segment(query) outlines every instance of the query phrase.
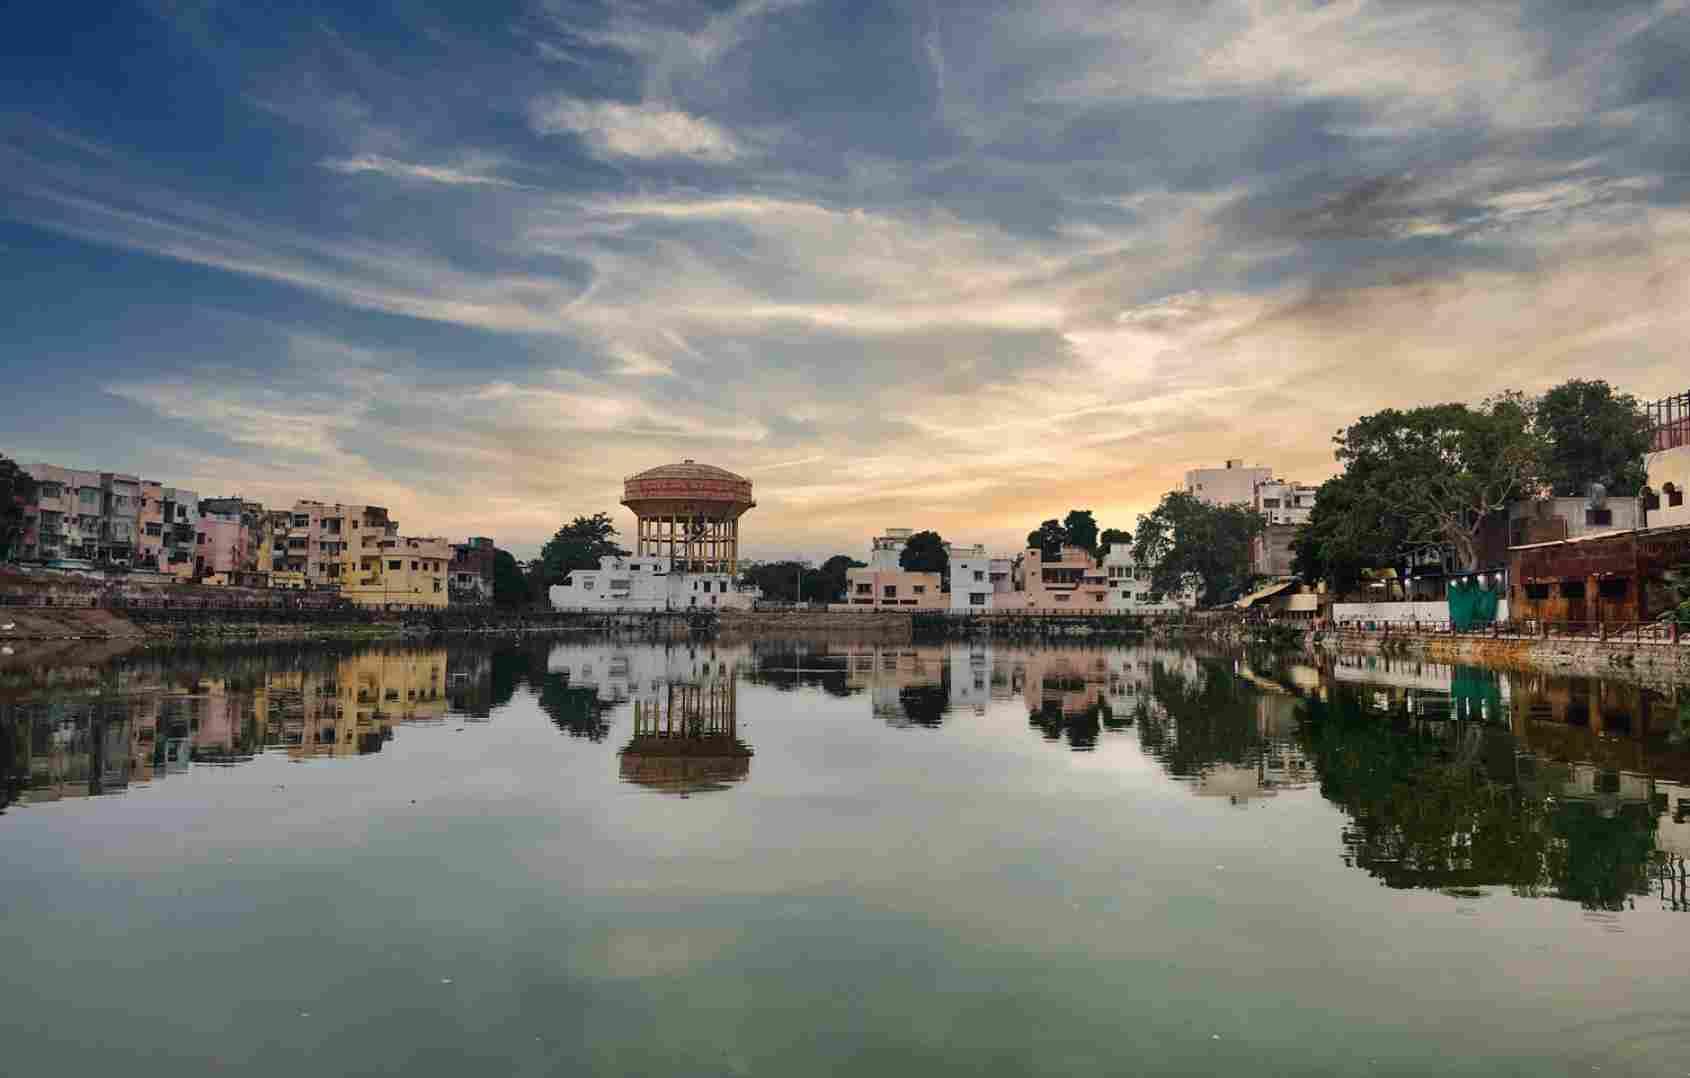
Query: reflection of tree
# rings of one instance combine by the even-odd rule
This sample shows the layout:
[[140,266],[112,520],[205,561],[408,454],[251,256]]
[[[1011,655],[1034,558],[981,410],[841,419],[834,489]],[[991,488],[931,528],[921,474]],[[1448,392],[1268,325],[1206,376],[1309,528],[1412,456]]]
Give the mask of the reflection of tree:
[[1029,724],[1042,732],[1047,741],[1059,741],[1065,737],[1070,747],[1078,751],[1086,751],[1095,747],[1102,727],[1118,729],[1131,724],[1131,719],[1117,721],[1108,705],[1100,700],[1078,710],[1064,710],[1058,698],[1045,698],[1039,707],[1029,712]]
[[1140,743],[1174,776],[1196,776],[1217,763],[1241,764],[1252,760],[1263,744],[1256,722],[1256,691],[1236,677],[1226,665],[1216,662],[1201,663],[1195,680],[1189,680],[1156,661],[1150,668],[1150,692],[1156,706],[1140,708],[1138,718]]
[[899,689],[898,697],[901,708],[911,724],[931,728],[940,726],[949,707],[948,676],[942,673],[940,684],[911,685]]
[[570,687],[567,675],[546,673],[535,687],[540,707],[560,730],[573,737],[581,737],[596,742],[606,737],[609,731],[608,714],[614,705],[600,700],[596,688]]
[[[497,709],[509,703],[533,662],[530,655],[518,650],[501,648],[493,651],[490,657],[490,709]],[[543,655],[539,659],[539,669],[543,675],[545,659]]]
[[808,651],[789,648],[770,649],[759,647],[756,651],[756,662],[746,677],[750,683],[769,686],[784,692],[794,691],[801,687],[819,687],[831,696],[848,697],[854,693],[847,683],[848,675],[845,665],[838,656],[820,655]]
[[1648,892],[1647,872],[1654,844],[1655,819],[1647,805],[1629,805],[1605,815],[1592,804],[1561,795],[1569,769],[1557,765],[1523,782],[1514,773],[1514,739],[1510,733],[1461,722],[1416,723],[1405,716],[1386,717],[1363,707],[1358,691],[1335,685],[1330,702],[1308,701],[1299,737],[1318,770],[1322,794],[1352,817],[1343,837],[1347,860],[1390,886],[1463,890],[1503,884],[1524,897],[1549,893],[1595,908],[1618,908],[1628,894]]

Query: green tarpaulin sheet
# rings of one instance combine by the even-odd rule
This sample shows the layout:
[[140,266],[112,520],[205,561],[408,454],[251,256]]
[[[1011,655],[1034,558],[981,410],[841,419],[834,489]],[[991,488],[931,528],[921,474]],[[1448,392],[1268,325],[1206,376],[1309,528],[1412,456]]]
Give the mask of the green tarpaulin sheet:
[[1471,583],[1455,582],[1448,587],[1448,602],[1452,629],[1460,631],[1495,623],[1500,592]]

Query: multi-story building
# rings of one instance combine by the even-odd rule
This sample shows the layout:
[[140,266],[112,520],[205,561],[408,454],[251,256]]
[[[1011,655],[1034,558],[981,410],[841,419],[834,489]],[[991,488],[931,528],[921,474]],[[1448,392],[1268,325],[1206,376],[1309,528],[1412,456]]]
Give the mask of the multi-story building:
[[944,610],[950,605],[943,589],[943,575],[935,572],[913,572],[900,568],[902,550],[916,531],[906,528],[890,528],[872,540],[868,565],[847,570],[846,605],[855,608],[894,608],[902,610]]
[[1072,611],[1086,613],[1100,613],[1108,610],[1109,594],[1108,579],[1103,569],[1086,549],[1065,545],[1054,557],[1049,557],[1038,547],[1029,548],[1023,555],[1020,571],[1020,593],[1014,596],[1012,608],[1045,611]]
[[163,504],[163,486],[159,482],[143,479],[139,483],[140,491],[134,569],[157,570],[162,556],[164,539]]
[[1256,511],[1266,518],[1270,525],[1302,525],[1308,523],[1315,503],[1318,487],[1303,483],[1276,478],[1256,483],[1252,503]]
[[[374,522],[386,519],[386,510],[381,508],[379,517],[370,512],[338,516],[342,529],[329,534],[341,535],[342,559],[333,575],[343,597],[372,608],[401,607],[445,608],[448,604],[447,572],[452,556],[451,545],[443,538],[398,536],[396,523],[388,522],[379,530]],[[379,507],[342,507],[370,511]]]
[[1176,613],[1194,607],[1197,601],[1196,581],[1191,581],[1176,595],[1163,595],[1153,592],[1150,568],[1138,564],[1128,544],[1112,545],[1102,558],[1101,565],[1109,591],[1106,604],[1111,611],[1143,615]]
[[98,534],[100,490],[98,473],[82,471],[38,463],[28,469],[37,484],[35,500],[24,507],[24,523],[19,555],[22,560],[46,562],[62,559],[92,559]]
[[130,566],[137,558],[141,500],[141,483],[139,477],[122,473],[104,472],[100,474],[101,488],[101,515],[97,545],[97,561],[114,566]]
[[1201,501],[1217,506],[1232,505],[1255,506],[1257,485],[1274,481],[1273,470],[1268,467],[1245,467],[1242,460],[1228,459],[1224,468],[1193,469],[1186,472],[1185,491]]
[[991,557],[981,545],[966,548],[952,547],[950,551],[950,608],[953,613],[988,613],[999,606],[999,596],[1012,592],[1013,559],[1003,556]]
[[341,586],[350,566],[358,565],[364,550],[363,539],[369,536],[382,537],[396,534],[397,527],[384,507],[300,500],[289,509],[257,512],[252,527],[267,534],[267,542],[259,543],[259,568],[263,568],[267,556],[269,572],[285,574],[284,581],[301,581],[309,588],[332,588]]
[[197,542],[197,527],[199,516],[199,497],[195,491],[167,486],[160,489],[161,509],[161,542],[157,564],[158,570],[181,580],[191,579],[194,573]]
[[448,569],[448,593],[451,604],[467,604],[490,603],[493,598],[494,563],[496,552],[493,539],[485,537],[471,537],[466,542],[452,544],[452,556]]

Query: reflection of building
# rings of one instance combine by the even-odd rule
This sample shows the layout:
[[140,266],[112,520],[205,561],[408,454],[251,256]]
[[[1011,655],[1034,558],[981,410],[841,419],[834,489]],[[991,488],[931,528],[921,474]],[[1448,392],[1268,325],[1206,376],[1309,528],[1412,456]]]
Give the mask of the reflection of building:
[[725,789],[748,778],[752,750],[737,737],[737,692],[735,671],[695,681],[671,681],[634,699],[634,736],[620,752],[620,775],[622,780],[660,792],[685,795]]

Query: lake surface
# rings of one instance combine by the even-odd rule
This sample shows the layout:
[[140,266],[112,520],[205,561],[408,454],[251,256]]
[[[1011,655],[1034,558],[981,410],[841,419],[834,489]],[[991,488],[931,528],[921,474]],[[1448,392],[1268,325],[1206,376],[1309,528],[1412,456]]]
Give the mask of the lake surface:
[[0,1038],[7,1074],[438,1074],[907,1075],[958,1074],[1690,1074],[1690,737],[1673,697],[1613,683],[1357,658],[1319,667],[1155,648],[834,645],[801,642],[689,647],[604,641],[412,648],[282,647],[0,669]]

